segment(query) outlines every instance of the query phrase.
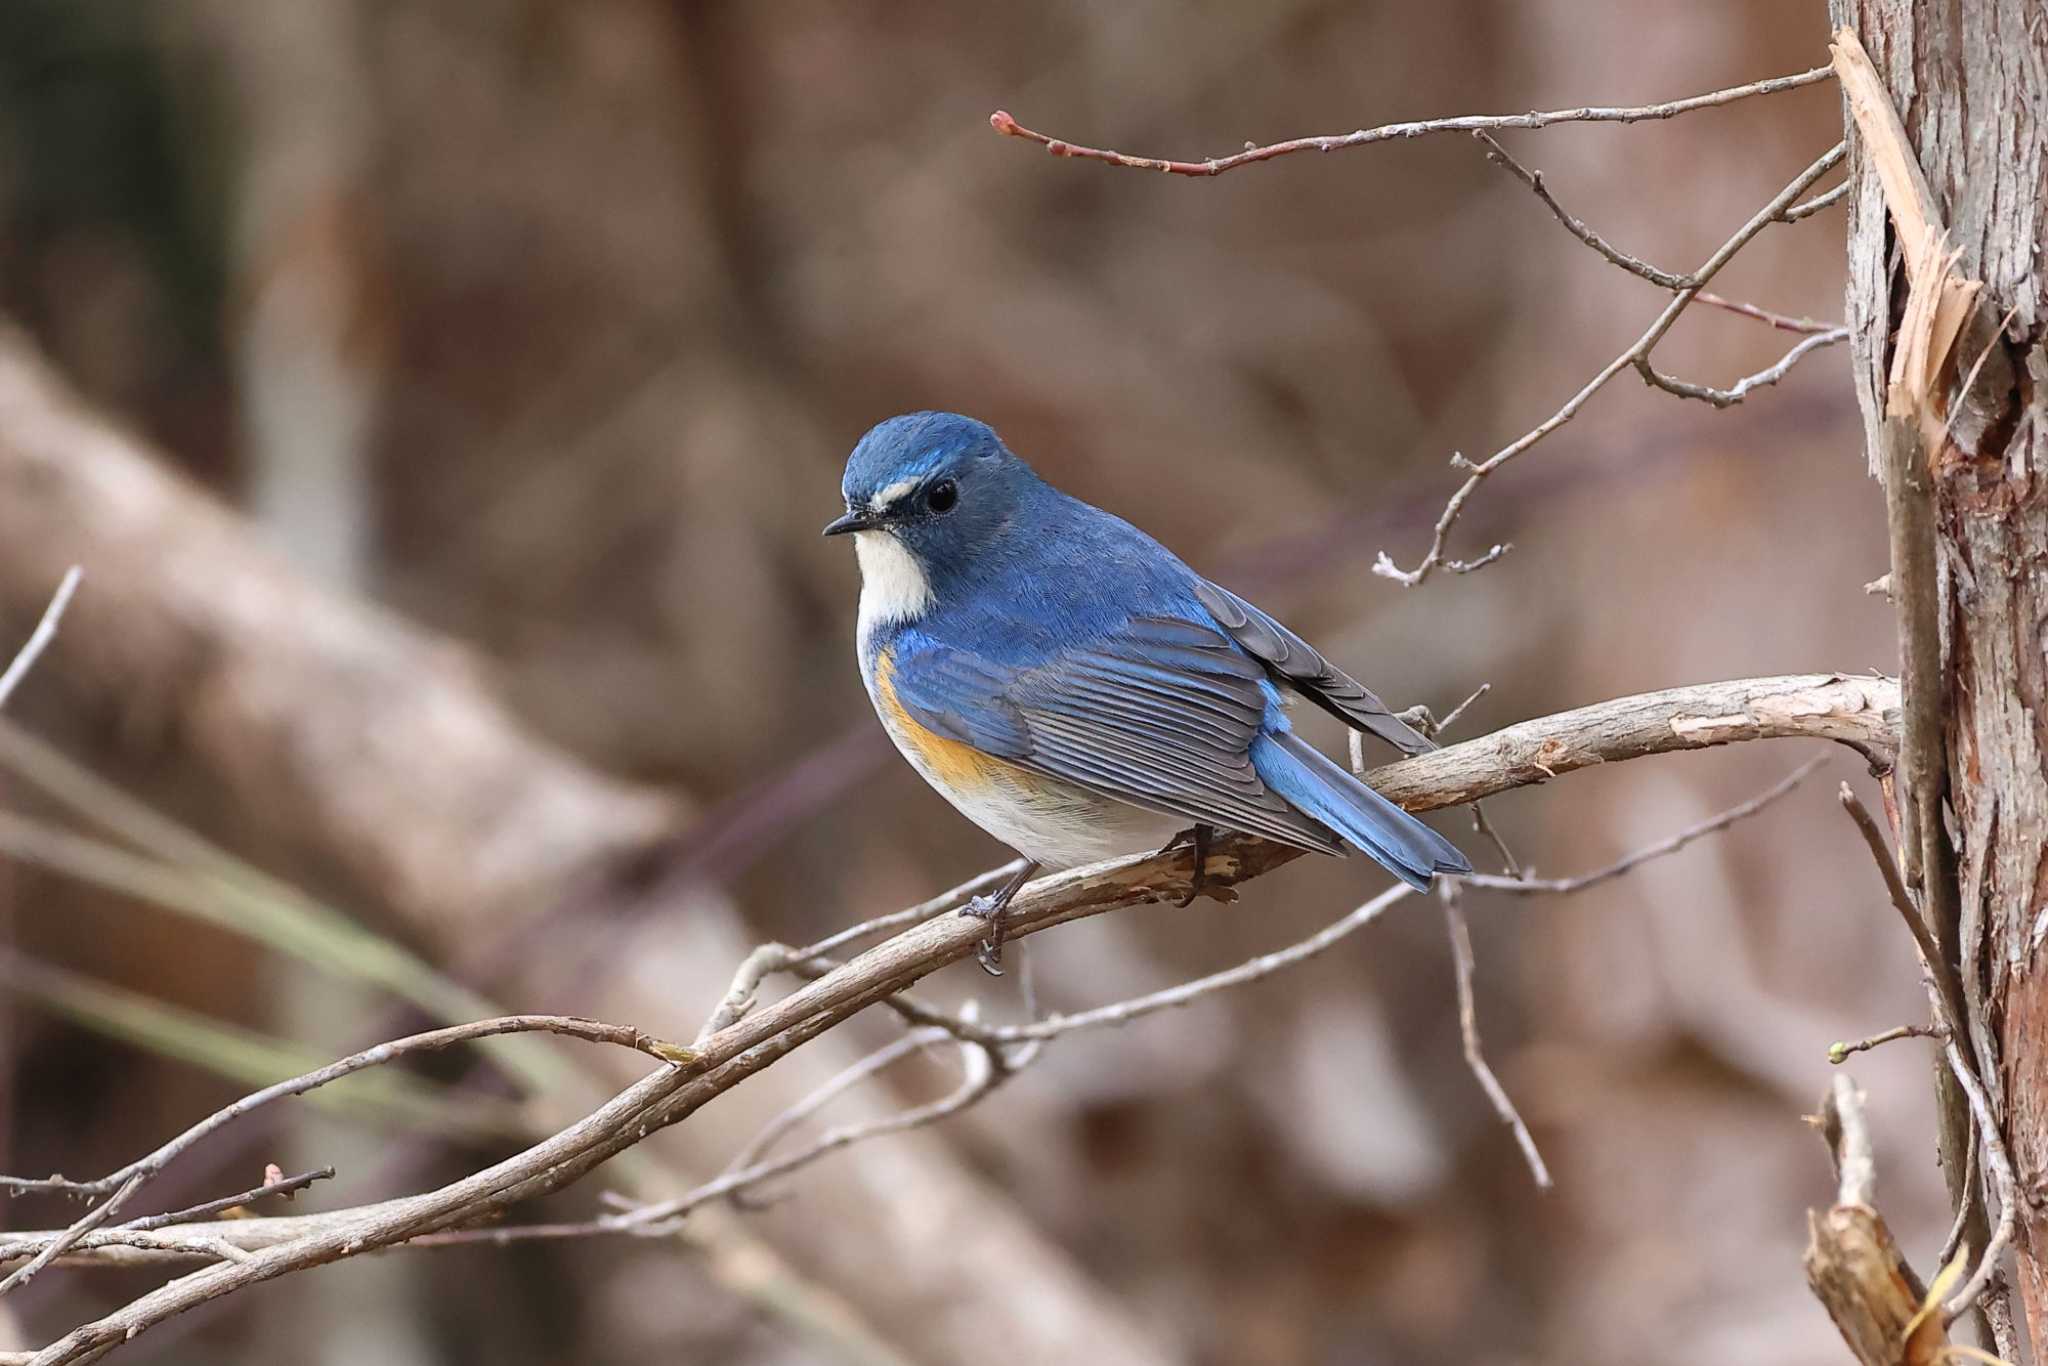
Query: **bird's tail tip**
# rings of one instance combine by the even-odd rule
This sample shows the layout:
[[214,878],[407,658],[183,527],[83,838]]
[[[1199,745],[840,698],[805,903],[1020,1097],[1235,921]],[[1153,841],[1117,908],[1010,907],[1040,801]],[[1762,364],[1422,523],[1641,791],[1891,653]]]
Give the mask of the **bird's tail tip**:
[[1253,758],[1262,778],[1288,801],[1330,828],[1346,842],[1359,849],[1416,890],[1427,893],[1437,875],[1462,876],[1474,872],[1469,859],[1455,844],[1365,784],[1295,735],[1286,733],[1268,737],[1276,754],[1260,764],[1261,750],[1255,749]]

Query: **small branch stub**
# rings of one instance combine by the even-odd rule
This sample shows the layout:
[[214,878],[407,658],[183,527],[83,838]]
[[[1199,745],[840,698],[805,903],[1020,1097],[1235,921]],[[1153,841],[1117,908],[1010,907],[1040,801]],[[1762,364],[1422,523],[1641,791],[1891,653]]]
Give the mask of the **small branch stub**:
[[1803,1261],[1808,1283],[1826,1308],[1856,1359],[1865,1366],[1937,1366],[1950,1355],[1943,1314],[1923,1312],[1929,1295],[1902,1256],[1886,1224],[1873,1206],[1875,1175],[1869,1136],[1862,1111],[1863,1094],[1847,1074],[1837,1074],[1814,1122],[1828,1144],[1838,1177],[1835,1203],[1825,1211],[1809,1212],[1810,1239]]

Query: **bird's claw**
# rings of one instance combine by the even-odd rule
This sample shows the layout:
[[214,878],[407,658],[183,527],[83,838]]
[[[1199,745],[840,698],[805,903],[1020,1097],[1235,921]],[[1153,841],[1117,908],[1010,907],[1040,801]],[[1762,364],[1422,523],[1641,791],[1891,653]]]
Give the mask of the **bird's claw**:
[[1185,842],[1191,846],[1193,855],[1192,871],[1186,894],[1175,904],[1177,909],[1186,909],[1195,899],[1206,891],[1206,871],[1211,831],[1206,824],[1198,823],[1189,830],[1175,836],[1162,852],[1177,850]]
[[990,935],[981,941],[976,948],[977,961],[985,973],[993,977],[1004,975],[1001,963],[1004,934],[1004,920],[1008,898],[1001,899],[987,894],[980,894],[973,897],[960,907],[959,914],[984,920],[990,925]]

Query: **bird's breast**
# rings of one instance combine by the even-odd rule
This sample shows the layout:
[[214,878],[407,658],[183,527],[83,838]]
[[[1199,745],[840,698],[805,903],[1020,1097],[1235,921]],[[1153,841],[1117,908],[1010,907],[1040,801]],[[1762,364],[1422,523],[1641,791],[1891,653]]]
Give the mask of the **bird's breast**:
[[1187,822],[1126,804],[996,757],[925,727],[901,705],[893,683],[892,647],[885,644],[874,650],[865,671],[876,712],[899,750],[925,780],[967,818],[1004,844],[1052,869],[1072,867],[1110,857],[1161,847]]

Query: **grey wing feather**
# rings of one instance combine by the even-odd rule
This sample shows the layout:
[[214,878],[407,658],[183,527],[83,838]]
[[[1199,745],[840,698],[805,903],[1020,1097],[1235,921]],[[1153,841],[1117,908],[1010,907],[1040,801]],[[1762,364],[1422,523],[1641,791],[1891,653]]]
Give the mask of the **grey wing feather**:
[[1435,749],[1435,744],[1392,714],[1379,697],[1326,660],[1318,651],[1275,619],[1226,589],[1198,578],[1193,588],[1197,597],[1232,640],[1311,701],[1353,728],[1376,735],[1409,756]]
[[1061,652],[1044,664],[1021,670],[954,650],[926,651],[897,665],[893,686],[902,705],[930,728],[1028,768],[1131,804],[1321,852],[1342,852],[1335,834],[1267,788],[1249,757],[1267,708],[1263,669],[1210,626],[1177,618],[1140,617],[1111,637]]

